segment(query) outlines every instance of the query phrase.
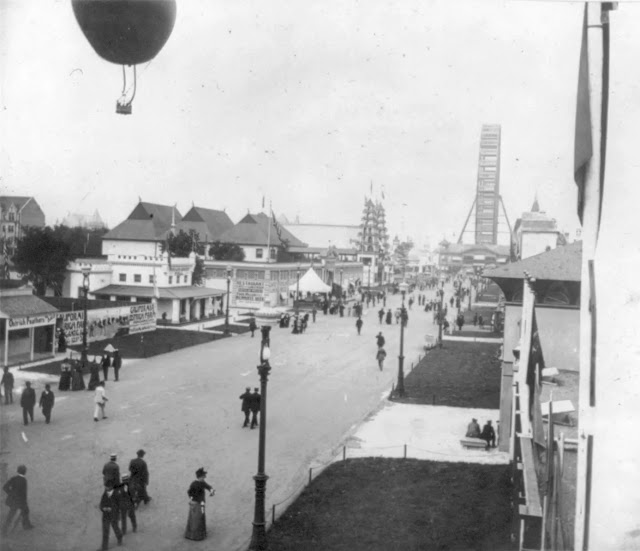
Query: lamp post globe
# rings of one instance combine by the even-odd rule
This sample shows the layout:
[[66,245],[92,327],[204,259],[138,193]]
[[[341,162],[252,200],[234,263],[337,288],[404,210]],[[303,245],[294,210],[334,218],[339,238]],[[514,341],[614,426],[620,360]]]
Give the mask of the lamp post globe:
[[252,551],[262,551],[267,549],[265,505],[266,484],[268,477],[265,472],[266,427],[267,423],[267,386],[268,376],[271,369],[269,362],[271,356],[270,339],[270,328],[278,322],[280,315],[279,311],[271,307],[267,299],[264,304],[255,314],[256,322],[260,327],[262,337],[260,348],[260,363],[257,367],[260,378],[261,395],[260,402],[258,469],[257,474],[253,477],[255,482],[255,498],[254,519],[252,525],[252,536],[249,548]]
[[83,308],[84,312],[83,321],[82,344],[81,359],[81,364],[84,369],[88,362],[87,353],[88,355],[87,337],[88,317],[88,295],[90,284],[90,280],[91,266],[82,268],[83,282],[83,289],[84,299]]
[[226,268],[227,282],[226,306],[225,321],[225,327],[224,334],[228,336],[230,334],[229,329],[229,314],[230,292],[230,285],[232,273],[232,268],[229,264]]
[[399,289],[402,295],[402,300],[400,322],[400,349],[398,359],[398,361],[397,395],[401,397],[405,395],[404,380],[404,372],[403,368],[404,362],[404,330],[406,323],[406,319],[405,298],[409,285],[403,280],[399,285]]

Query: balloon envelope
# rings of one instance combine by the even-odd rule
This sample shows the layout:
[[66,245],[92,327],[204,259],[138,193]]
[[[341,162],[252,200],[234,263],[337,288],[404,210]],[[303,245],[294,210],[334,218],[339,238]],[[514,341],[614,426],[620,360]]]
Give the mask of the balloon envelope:
[[72,0],[72,6],[77,21],[83,33],[98,55],[109,62],[125,65],[135,65],[149,61],[157,55],[168,39],[174,26],[176,14],[176,0]]

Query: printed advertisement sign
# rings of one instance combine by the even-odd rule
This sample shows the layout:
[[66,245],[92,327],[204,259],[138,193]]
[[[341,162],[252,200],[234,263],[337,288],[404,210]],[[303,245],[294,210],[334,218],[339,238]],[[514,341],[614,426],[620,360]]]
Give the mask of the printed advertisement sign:
[[[153,303],[133,303],[129,306],[88,310],[87,331],[87,341],[91,342],[105,340],[118,335],[132,334],[155,330],[157,314]],[[81,344],[84,322],[84,311],[78,311],[66,312],[58,314],[58,328],[64,331],[67,345],[74,345]]]
[[263,301],[264,287],[264,280],[236,280],[235,285],[234,300],[233,304],[239,306],[245,305],[250,306],[260,305]]

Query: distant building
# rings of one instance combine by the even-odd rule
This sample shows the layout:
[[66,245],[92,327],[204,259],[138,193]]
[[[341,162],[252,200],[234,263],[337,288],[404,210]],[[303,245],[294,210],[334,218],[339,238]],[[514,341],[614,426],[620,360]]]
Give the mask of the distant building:
[[507,263],[510,257],[510,250],[508,246],[504,245],[476,244],[468,244],[443,242],[437,250],[439,270],[448,273],[456,273],[462,271],[469,273],[473,272],[477,268],[482,268],[490,266],[499,265]]
[[223,233],[232,228],[234,224],[227,214],[223,211],[197,207],[194,205],[176,225],[177,232],[182,231],[187,234],[194,233],[197,237],[198,243],[202,245],[204,250],[204,255],[208,257],[208,250],[210,245],[214,242],[219,241]]
[[115,301],[119,300],[157,304],[157,316],[168,323],[178,323],[198,320],[211,316],[220,309],[225,292],[220,289],[193,285],[193,273],[195,266],[195,253],[186,258],[174,258],[162,250],[170,233],[177,234],[181,228],[185,231],[196,229],[207,239],[214,237],[219,224],[226,224],[226,213],[193,207],[189,213],[189,219],[183,224],[183,217],[175,207],[144,202],[140,201],[127,218],[103,237],[102,252],[106,257],[111,273],[110,281],[106,284],[104,259],[80,259],[70,266],[68,287],[71,296],[75,296],[82,283],[82,268],[91,267],[90,291],[96,298]]
[[17,240],[21,238],[28,227],[39,227],[41,228],[45,226],[45,215],[34,197],[16,196],[0,196],[0,226],[1,232],[0,236],[4,245],[0,251],[0,255],[3,255],[5,248],[8,255],[12,256],[15,252]]
[[364,264],[363,285],[372,286],[387,282],[389,278],[390,250],[389,237],[386,225],[386,215],[384,207],[380,201],[375,202],[370,198],[365,198],[363,211],[356,244],[358,251],[358,258]]
[[313,262],[314,268],[322,280],[328,284],[335,283],[345,288],[351,285],[356,286],[362,284],[363,276],[363,265],[358,259],[359,250],[357,246],[360,227],[352,225],[314,224],[287,224],[285,228],[309,245],[305,247],[291,247],[290,252],[301,254],[308,261]]
[[273,220],[273,218],[263,213],[253,214],[248,213],[234,226],[225,231],[220,237],[221,242],[236,244],[243,249],[245,256],[245,262],[276,262],[278,257],[278,251],[284,251],[308,246],[287,229]]
[[111,261],[136,255],[149,256],[158,256],[161,252],[161,245],[165,243],[170,230],[176,232],[177,225],[183,219],[180,213],[175,207],[144,202],[140,201],[126,219],[103,236],[102,243],[102,254],[107,256]]
[[522,259],[547,251],[556,247],[559,239],[564,237],[558,230],[556,220],[550,217],[540,209],[537,197],[536,197],[530,211],[522,213],[522,217],[516,220],[514,230],[516,245],[516,249],[515,253],[517,258]]
[[97,209],[92,215],[77,213],[68,213],[60,224],[71,228],[80,227],[92,230],[106,229],[108,227],[99,214]]

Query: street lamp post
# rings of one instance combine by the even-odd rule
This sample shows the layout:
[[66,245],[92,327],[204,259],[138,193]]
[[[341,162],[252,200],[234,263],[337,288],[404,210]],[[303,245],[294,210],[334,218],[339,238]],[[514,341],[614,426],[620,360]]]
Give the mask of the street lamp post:
[[87,340],[88,314],[88,302],[89,282],[91,267],[86,267],[82,269],[84,298],[84,316],[83,323],[82,342],[81,361],[81,365],[84,369],[88,362],[87,352],[88,352]]
[[265,504],[266,483],[268,478],[265,472],[265,461],[267,413],[267,386],[268,376],[271,369],[269,364],[270,354],[270,334],[271,326],[277,323],[280,315],[278,311],[270,307],[268,302],[255,313],[256,320],[261,326],[260,364],[257,368],[260,379],[261,396],[260,403],[259,443],[258,460],[258,473],[254,476],[255,486],[255,504],[252,536],[249,551],[267,551]]
[[343,285],[343,268],[340,268],[340,287],[341,299],[344,294]]
[[397,395],[401,397],[405,395],[404,380],[404,373],[403,369],[404,359],[403,351],[404,343],[404,329],[406,320],[405,297],[409,285],[404,281],[398,286],[402,295],[402,301],[400,321],[401,328],[400,329],[400,352],[398,358],[398,370],[397,391]]
[[[439,344],[439,348],[442,348],[443,334],[443,327],[444,307],[443,303],[444,293],[444,289],[442,288],[438,290],[440,297],[439,312],[438,316],[439,320],[439,338],[438,340]],[[444,280],[441,285],[444,286]]]
[[226,268],[227,280],[227,288],[226,303],[225,326],[224,334],[227,336],[230,334],[229,329],[229,313],[230,291],[230,285],[232,272],[232,268],[229,264]]

